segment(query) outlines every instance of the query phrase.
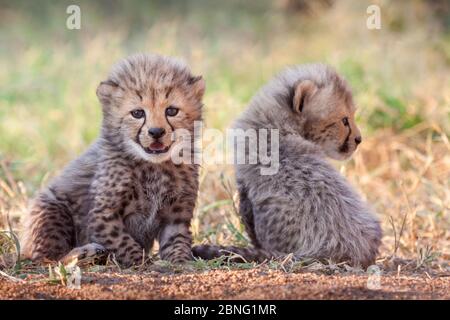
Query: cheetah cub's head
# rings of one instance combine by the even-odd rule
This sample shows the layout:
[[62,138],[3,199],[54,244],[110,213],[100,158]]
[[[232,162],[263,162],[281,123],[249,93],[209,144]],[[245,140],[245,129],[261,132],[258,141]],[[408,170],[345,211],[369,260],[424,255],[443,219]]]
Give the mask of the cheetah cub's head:
[[310,79],[300,80],[295,84],[294,89],[293,106],[294,112],[303,117],[304,123],[302,135],[308,140],[320,145],[327,156],[337,160],[343,160],[350,157],[362,140],[360,131],[356,125],[354,117],[356,108],[353,101],[351,92],[345,80],[338,75],[332,68],[324,65],[313,65],[310,71],[311,75]]
[[170,153],[177,141],[176,132],[179,128],[190,132],[194,131],[194,121],[201,120],[202,99],[205,88],[204,80],[199,76],[193,76],[187,66],[177,59],[163,56],[146,54],[135,54],[117,63],[113,68],[107,80],[101,82],[97,89],[97,95],[102,105],[104,118],[103,125],[103,136],[111,143],[133,157],[153,162],[160,162],[170,159]]

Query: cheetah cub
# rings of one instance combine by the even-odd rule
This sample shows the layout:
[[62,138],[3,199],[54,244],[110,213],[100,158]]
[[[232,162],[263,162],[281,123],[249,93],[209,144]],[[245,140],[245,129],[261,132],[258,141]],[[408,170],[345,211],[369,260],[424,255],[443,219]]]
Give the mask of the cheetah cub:
[[338,261],[348,261],[352,264],[366,267],[375,261],[382,235],[379,222],[368,206],[342,175],[327,162],[326,157],[342,160],[350,157],[361,141],[361,134],[354,121],[355,106],[348,85],[333,69],[325,65],[315,64],[289,68],[264,87],[253,99],[249,106],[235,124],[236,129],[279,129],[279,171],[273,175],[260,175],[261,163],[236,165],[236,178],[240,201],[240,214],[253,245],[249,248],[225,247],[201,245],[193,248],[194,256],[209,259],[231,252],[239,254],[247,261],[259,261],[292,253],[297,258],[305,257]]
[[71,163],[36,198],[26,219],[22,243],[24,256],[40,262],[44,259],[64,260],[75,257],[80,258],[105,251],[114,254],[117,261],[124,266],[142,263],[145,255],[152,247],[154,239],[158,239],[160,257],[174,263],[180,263],[191,259],[191,236],[189,228],[197,195],[198,185],[198,165],[185,163],[177,164],[169,156],[179,142],[176,136],[176,130],[181,129],[193,133],[195,120],[201,120],[202,99],[205,88],[204,79],[193,76],[187,66],[174,58],[140,54],[128,57],[115,65],[106,81],[101,82],[97,89],[97,95],[102,106],[103,118],[100,136],[83,155]]

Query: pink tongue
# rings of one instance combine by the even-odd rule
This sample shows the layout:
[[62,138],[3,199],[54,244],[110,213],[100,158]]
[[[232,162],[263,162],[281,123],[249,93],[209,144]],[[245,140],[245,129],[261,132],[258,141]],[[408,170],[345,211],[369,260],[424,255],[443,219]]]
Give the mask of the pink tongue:
[[153,149],[160,150],[164,148],[164,145],[162,143],[158,142],[154,142],[150,144],[150,148]]

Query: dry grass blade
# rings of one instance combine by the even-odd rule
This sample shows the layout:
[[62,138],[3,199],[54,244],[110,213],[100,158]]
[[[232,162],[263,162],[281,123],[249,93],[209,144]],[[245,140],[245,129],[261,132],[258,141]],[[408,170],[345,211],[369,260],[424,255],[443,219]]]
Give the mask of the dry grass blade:
[[[4,160],[2,159],[0,159],[0,166],[7,180],[9,185],[12,189],[12,191],[10,188],[11,194],[18,194],[20,193],[20,189],[17,184],[13,176],[13,175],[8,168]],[[3,188],[5,186],[4,184]]]
[[0,276],[1,276],[11,281],[16,282],[24,282],[24,280],[16,277],[14,277],[0,270]]

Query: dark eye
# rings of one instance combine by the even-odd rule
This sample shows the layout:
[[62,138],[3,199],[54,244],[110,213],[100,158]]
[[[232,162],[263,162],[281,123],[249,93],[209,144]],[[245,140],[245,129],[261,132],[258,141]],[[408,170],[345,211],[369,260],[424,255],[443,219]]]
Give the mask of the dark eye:
[[136,109],[136,110],[131,111],[131,114],[134,118],[139,119],[144,117],[145,115],[145,114],[144,110],[140,109]]
[[346,126],[350,125],[349,124],[349,122],[348,117],[344,117],[342,120],[343,124]]
[[177,115],[179,110],[178,108],[170,106],[166,109],[165,114],[168,116],[172,116],[170,117]]

